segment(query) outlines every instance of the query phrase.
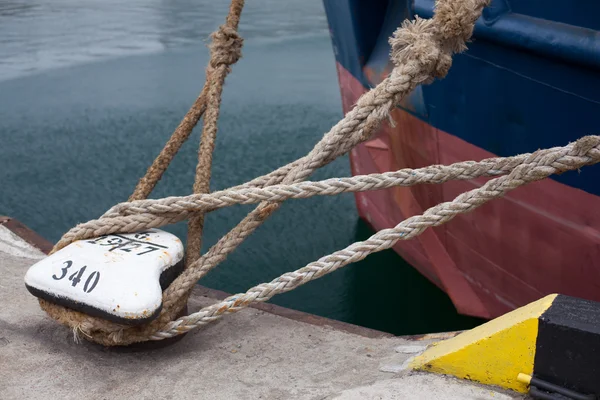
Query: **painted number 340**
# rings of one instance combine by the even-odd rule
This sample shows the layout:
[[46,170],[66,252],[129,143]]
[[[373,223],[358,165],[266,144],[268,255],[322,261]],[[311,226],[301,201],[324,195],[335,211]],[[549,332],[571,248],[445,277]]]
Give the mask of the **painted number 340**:
[[[95,288],[100,278],[100,272],[94,271],[88,275],[83,287],[83,291],[86,293],[91,293]],[[74,288],[79,284],[86,270],[87,266],[83,266],[78,270],[74,272],[69,276],[68,280],[72,282],[71,284]],[[73,262],[69,260],[62,263],[66,265],[61,270],[61,275],[57,276],[56,274],[52,275],[52,279],[59,281],[66,277],[70,271],[69,270],[73,264]]]

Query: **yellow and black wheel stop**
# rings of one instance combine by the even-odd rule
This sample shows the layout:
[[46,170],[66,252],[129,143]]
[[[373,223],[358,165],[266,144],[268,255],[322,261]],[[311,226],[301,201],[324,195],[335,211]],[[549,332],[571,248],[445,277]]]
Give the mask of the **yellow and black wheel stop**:
[[415,358],[409,366],[413,369],[450,375],[486,384],[495,385],[525,393],[532,389],[532,393],[547,393],[554,396],[551,388],[555,388],[556,398],[578,398],[562,396],[560,392],[580,394],[586,398],[600,397],[600,303],[561,295],[550,295],[449,339],[437,343]]

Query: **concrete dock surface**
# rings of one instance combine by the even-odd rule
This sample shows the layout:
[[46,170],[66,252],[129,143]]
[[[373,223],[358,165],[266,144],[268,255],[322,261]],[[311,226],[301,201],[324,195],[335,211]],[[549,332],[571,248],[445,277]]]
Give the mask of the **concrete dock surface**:
[[[0,222],[0,398],[4,400],[21,399],[284,399],[491,399],[497,400],[526,398],[520,394],[443,376],[405,370],[406,361],[426,346],[438,340],[433,336],[418,338],[395,337],[382,333],[267,305],[243,310],[205,328],[191,332],[178,342],[166,348],[140,351],[117,351],[86,342],[75,344],[71,331],[51,320],[39,307],[36,299],[25,290],[23,278],[27,269],[45,254]],[[189,301],[190,312],[217,300],[199,286]]]

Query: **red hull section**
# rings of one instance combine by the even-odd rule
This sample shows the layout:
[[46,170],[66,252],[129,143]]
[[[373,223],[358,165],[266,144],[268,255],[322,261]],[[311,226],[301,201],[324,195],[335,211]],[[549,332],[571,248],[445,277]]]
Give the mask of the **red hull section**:
[[[600,197],[548,179],[516,190],[504,198],[493,201],[468,214],[459,216],[443,226],[427,230],[418,238],[400,242],[393,248],[412,265],[449,295],[460,313],[485,318],[493,318],[552,293],[558,293],[600,301]],[[495,155],[431,126],[397,107],[392,113],[395,129],[386,123],[372,139],[353,150],[350,156],[353,174],[367,174],[407,168],[418,168],[433,164],[447,164],[467,160],[481,160]],[[450,201],[461,193],[483,185],[486,178],[467,181],[455,181],[440,185],[422,185],[355,194],[359,214],[377,230],[394,226],[403,220],[441,202]],[[360,95],[367,90],[351,74],[338,64],[338,69],[344,112],[349,111]]]

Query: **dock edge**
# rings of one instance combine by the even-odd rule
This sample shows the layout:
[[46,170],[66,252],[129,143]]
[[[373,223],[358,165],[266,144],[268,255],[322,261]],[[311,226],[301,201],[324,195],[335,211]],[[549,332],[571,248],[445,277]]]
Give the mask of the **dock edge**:
[[410,369],[448,375],[490,385],[494,385],[524,393],[529,392],[529,383],[517,377],[532,376],[535,382],[541,381],[584,394],[600,396],[600,303],[558,294],[552,294],[447,340],[436,343],[414,358],[409,365]]

